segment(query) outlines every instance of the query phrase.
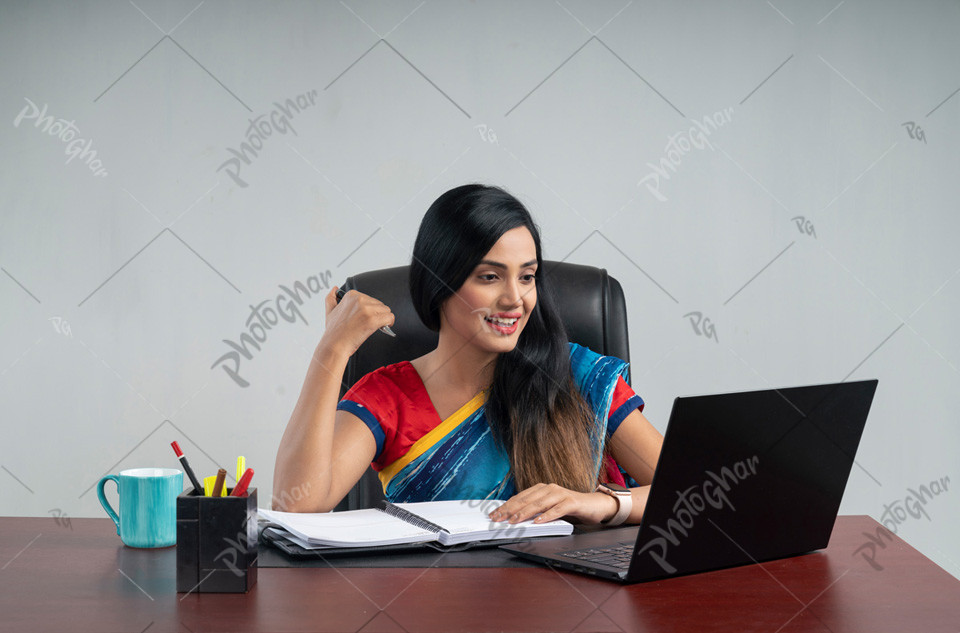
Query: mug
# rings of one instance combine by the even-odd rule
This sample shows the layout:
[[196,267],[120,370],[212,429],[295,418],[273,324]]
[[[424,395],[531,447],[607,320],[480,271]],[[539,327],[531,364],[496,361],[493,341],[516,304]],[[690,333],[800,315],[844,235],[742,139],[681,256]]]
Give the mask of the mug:
[[[183,488],[183,474],[180,470],[164,468],[139,468],[124,470],[117,475],[107,475],[98,482],[97,492],[100,503],[117,526],[117,533],[125,545],[137,548],[157,548],[168,547],[176,544],[176,500]],[[105,498],[104,487],[109,479],[117,484],[119,496],[119,517]]]

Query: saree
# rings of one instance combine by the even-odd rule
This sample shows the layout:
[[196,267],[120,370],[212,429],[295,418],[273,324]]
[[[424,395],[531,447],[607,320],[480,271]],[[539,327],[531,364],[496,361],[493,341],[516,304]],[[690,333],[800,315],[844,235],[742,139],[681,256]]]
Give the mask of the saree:
[[[468,499],[508,499],[517,492],[507,456],[493,434],[485,414],[486,391],[479,393],[444,420],[440,420],[415,369],[409,362],[401,362],[371,372],[349,390],[336,408],[355,414],[371,430],[377,443],[377,454],[371,466],[378,472],[387,501],[398,502]],[[643,402],[625,382],[628,364],[618,358],[600,355],[585,347],[570,342],[569,347],[572,376],[594,415],[589,433],[598,478],[606,465],[603,458],[605,442],[629,413],[643,406]]]

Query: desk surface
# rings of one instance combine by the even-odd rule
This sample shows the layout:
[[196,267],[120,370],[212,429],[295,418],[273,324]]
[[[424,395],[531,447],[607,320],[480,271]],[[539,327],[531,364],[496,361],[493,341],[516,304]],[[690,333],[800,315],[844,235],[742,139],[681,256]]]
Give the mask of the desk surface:
[[19,518],[0,518],[0,631],[127,631],[132,632],[351,631],[377,632],[460,631],[747,631],[780,632],[913,631],[957,633],[960,629],[960,582],[895,536],[875,541],[879,525],[869,517],[839,517],[828,549],[804,556],[662,581],[624,586],[547,568],[259,569],[259,582],[249,594],[175,594],[175,549],[139,550],[123,547],[109,519]]

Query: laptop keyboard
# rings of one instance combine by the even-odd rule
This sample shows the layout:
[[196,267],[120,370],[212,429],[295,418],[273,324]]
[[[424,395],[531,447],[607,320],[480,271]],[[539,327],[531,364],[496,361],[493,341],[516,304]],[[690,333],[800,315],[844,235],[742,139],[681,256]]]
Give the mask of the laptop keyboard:
[[610,546],[586,548],[559,552],[560,555],[582,561],[586,561],[616,568],[628,569],[635,545],[634,540]]

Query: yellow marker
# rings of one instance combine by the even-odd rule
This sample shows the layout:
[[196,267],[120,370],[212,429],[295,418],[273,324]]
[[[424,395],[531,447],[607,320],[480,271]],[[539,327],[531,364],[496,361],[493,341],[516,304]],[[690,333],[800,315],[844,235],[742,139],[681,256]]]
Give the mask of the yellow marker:
[[235,481],[238,482],[242,476],[246,469],[244,456],[238,456],[237,461],[236,474]]
[[[217,475],[211,475],[208,477],[203,477],[203,497],[213,497],[213,487],[217,485]],[[227,497],[227,489],[226,482],[220,484],[220,497]]]

